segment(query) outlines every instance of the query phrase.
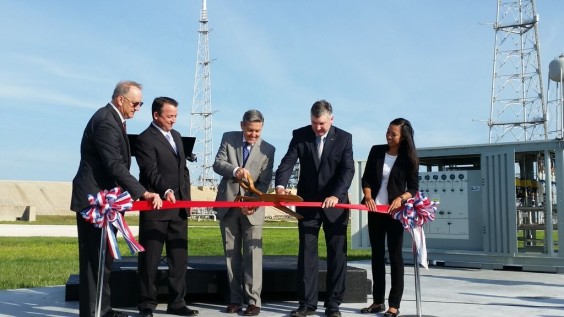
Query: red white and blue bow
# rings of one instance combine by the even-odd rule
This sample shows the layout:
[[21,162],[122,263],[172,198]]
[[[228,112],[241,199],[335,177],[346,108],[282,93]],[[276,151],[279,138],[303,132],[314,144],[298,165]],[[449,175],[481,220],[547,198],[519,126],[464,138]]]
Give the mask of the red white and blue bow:
[[415,197],[408,199],[402,210],[394,214],[394,218],[401,222],[404,228],[410,232],[413,238],[415,244],[415,248],[417,252],[417,261],[426,268],[428,269],[427,253],[424,233],[422,225],[435,219],[435,214],[439,201],[432,201],[421,192],[417,192]]
[[91,223],[98,228],[106,227],[106,233],[111,254],[114,259],[121,259],[121,257],[115,233],[111,228],[111,224],[118,229],[122,234],[132,254],[145,250],[135,239],[123,216],[124,212],[131,209],[132,205],[132,199],[127,191],[123,191],[119,186],[110,190],[104,190],[94,195],[88,195],[89,203],[91,207],[82,211],[81,214],[86,221]]

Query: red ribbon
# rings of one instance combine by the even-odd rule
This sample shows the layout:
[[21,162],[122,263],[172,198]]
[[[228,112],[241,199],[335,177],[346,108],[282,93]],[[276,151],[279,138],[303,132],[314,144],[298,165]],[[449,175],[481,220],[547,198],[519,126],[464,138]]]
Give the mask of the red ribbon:
[[[237,202],[215,201],[176,201],[176,203],[172,203],[168,201],[163,201],[163,205],[161,209],[188,208],[200,207],[217,208],[229,208],[236,207],[234,208],[253,207],[274,207],[279,206],[288,207],[292,206],[301,207],[321,207],[322,203],[318,202],[269,202],[257,201]],[[131,210],[145,211],[154,210],[150,201],[137,201],[133,203]],[[335,208],[351,209],[368,211],[367,206],[362,204],[336,204]],[[385,205],[376,205],[376,212],[383,213],[387,213],[389,206]]]

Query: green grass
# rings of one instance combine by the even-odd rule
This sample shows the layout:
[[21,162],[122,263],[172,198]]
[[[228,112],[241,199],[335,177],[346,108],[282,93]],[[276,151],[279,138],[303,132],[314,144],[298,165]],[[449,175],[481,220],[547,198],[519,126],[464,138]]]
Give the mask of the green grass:
[[[545,231],[543,230],[537,230],[535,239],[534,244],[537,247],[544,247],[545,243],[544,241],[545,235]],[[518,230],[517,234],[518,244],[518,249],[522,250],[523,249],[525,248],[525,243],[523,238],[524,234],[523,230]],[[555,242],[554,251],[557,252],[559,251],[559,247],[558,230],[554,230],[553,233],[553,241]]]
[[[11,289],[49,286],[65,284],[70,274],[78,274],[78,250],[76,238],[34,237],[0,237],[0,289]],[[298,236],[297,221],[267,221],[263,233],[263,249],[265,255],[297,255],[298,245]],[[223,256],[219,223],[212,221],[190,221],[188,230],[189,242],[189,256]],[[62,217],[46,216],[38,217],[38,221],[31,224],[64,224],[75,225],[75,219],[72,215]],[[351,250],[349,238],[349,260],[370,259],[370,250]],[[321,229],[320,236],[319,253],[321,258],[325,259],[326,253],[323,232]],[[130,255],[129,251],[120,235],[119,242],[122,256]],[[128,225],[137,225],[137,219],[133,217],[127,217]]]
[[0,255],[0,289],[6,289],[36,287],[64,284],[70,273],[78,271],[78,254],[76,238],[38,238],[34,237],[24,238],[1,237],[0,240],[0,248],[2,251]]

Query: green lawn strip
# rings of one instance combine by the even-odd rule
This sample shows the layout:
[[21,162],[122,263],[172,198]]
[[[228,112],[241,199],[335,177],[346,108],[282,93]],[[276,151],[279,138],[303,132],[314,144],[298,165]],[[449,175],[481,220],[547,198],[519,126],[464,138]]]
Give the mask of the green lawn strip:
[[[0,237],[0,290],[10,289],[40,287],[58,285],[64,285],[70,274],[78,274],[78,250],[76,238],[45,237]],[[223,252],[219,225],[210,226],[211,221],[207,227],[189,227],[189,256],[223,256]],[[296,256],[298,251],[298,233],[297,226],[294,222],[294,227],[286,228],[273,228],[266,226],[263,233],[263,249],[265,255],[291,255]],[[370,259],[370,250],[351,250],[349,238],[349,260]],[[321,229],[320,236],[319,253],[321,258],[325,260],[326,254],[324,237]],[[119,246],[122,256],[129,256],[130,252],[123,239],[119,236]]]

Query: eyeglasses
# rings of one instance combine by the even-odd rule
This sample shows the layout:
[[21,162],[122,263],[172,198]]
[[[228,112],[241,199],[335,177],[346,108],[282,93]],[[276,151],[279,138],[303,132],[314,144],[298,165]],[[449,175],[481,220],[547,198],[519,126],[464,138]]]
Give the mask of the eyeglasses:
[[143,104],[143,102],[136,102],[134,103],[129,100],[129,99],[122,95],[122,97],[128,101],[134,108],[139,107],[141,107]]

